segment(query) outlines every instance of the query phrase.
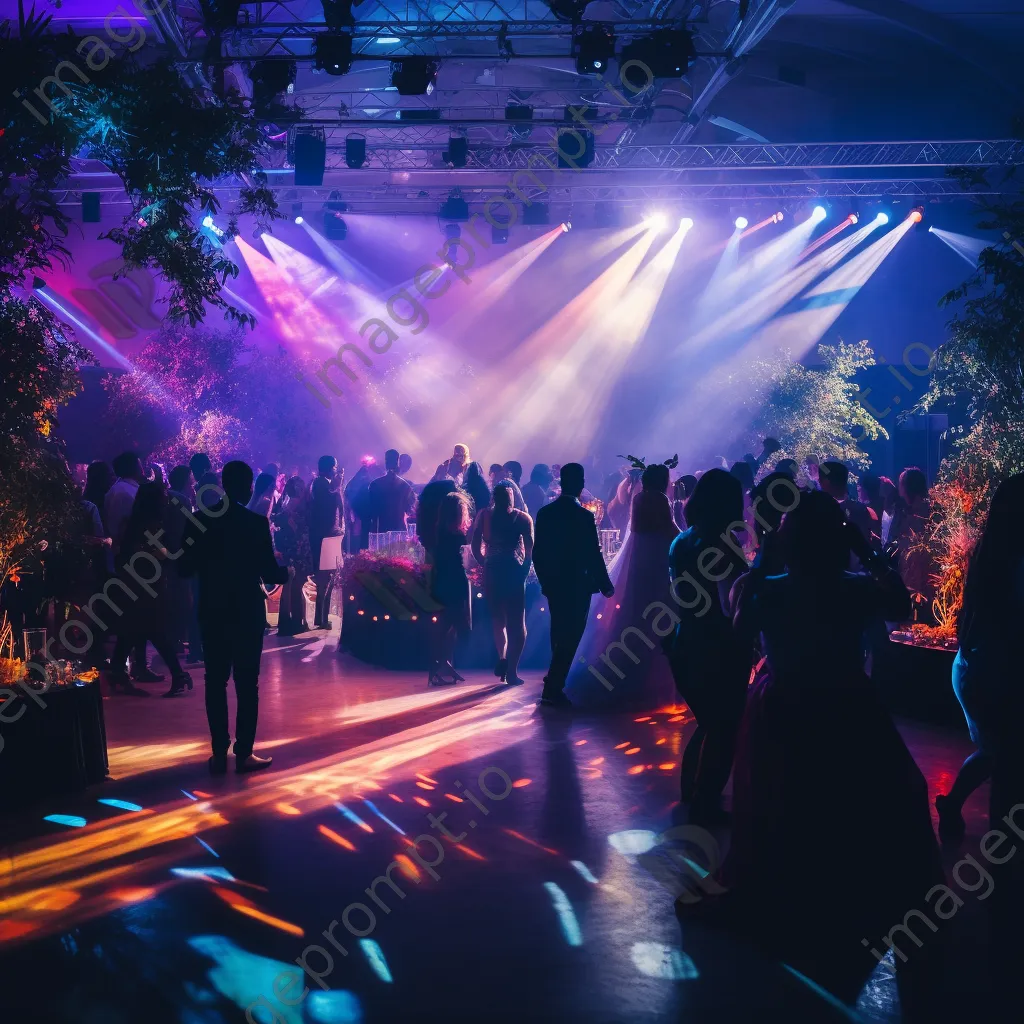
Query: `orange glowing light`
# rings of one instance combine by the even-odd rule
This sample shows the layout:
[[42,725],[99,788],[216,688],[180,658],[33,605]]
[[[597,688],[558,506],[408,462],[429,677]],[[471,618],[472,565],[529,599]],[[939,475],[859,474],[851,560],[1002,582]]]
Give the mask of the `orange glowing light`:
[[666,743],[666,738],[663,737],[657,740],[655,745],[662,745]]
[[923,217],[922,213],[918,210],[914,209],[911,213],[909,219],[914,223],[919,223],[922,221]]
[[398,863],[400,868],[406,876],[412,879],[419,880],[421,876],[421,872],[409,857],[404,854],[399,854],[393,859]]
[[463,844],[459,843],[455,847],[474,859],[481,861],[486,861],[485,857],[473,850]]
[[404,802],[402,798],[396,794],[390,793],[387,795],[393,800],[400,803]]
[[25,904],[31,911],[46,912],[51,912],[63,910],[77,902],[80,898],[80,893],[74,890],[62,889],[45,889]]
[[364,610],[360,609],[358,611],[357,609],[357,614],[361,616],[365,614]]
[[217,895],[234,909],[243,914],[290,934],[301,936],[305,935],[303,929],[296,925],[263,912],[251,901],[240,895],[216,885],[213,890]]
[[641,747],[631,747],[625,751],[626,756],[630,756],[640,752]]
[[523,788],[531,784],[532,780],[527,778],[522,778],[514,781],[513,784],[513,788]]
[[596,617],[597,619],[601,619],[603,618],[603,614],[602,613],[598,613]]
[[437,780],[418,772],[416,774],[416,778],[436,786],[439,784]]
[[292,816],[300,815],[301,811],[292,805],[284,802],[279,802],[275,804],[275,810],[282,814]]
[[356,851],[356,847],[348,840],[333,830],[322,824],[318,826],[318,831],[327,838],[348,850],[354,852]]
[[34,923],[25,921],[5,920],[0,920],[0,942],[9,941],[23,936],[37,930],[38,925]]
[[604,763],[605,759],[604,757],[598,757],[588,762],[589,765],[594,766]]
[[644,717],[640,717],[633,720],[638,723],[650,721],[650,716],[646,716]]
[[135,903],[142,902],[153,897],[157,891],[155,887],[137,887],[114,890],[110,895],[116,900],[123,903]]
[[423,798],[418,796],[413,798],[415,802],[421,806],[429,808],[430,806],[429,802]]
[[376,622],[378,621],[378,616],[374,615],[372,618],[373,621]]
[[617,750],[625,748],[629,746],[629,741],[626,741],[617,745],[613,748]]
[[429,791],[433,791],[436,787],[425,782],[421,781],[417,781],[416,786],[422,789]]
[[673,762],[668,762],[657,765],[660,770],[668,771],[674,769],[677,765]]
[[668,723],[676,723],[684,721],[685,715],[677,715],[668,719]]
[[463,798],[450,793],[444,793],[445,797],[453,801],[453,802],[462,803],[464,802]]
[[559,856],[559,851],[542,845],[519,832],[512,829],[506,828],[502,830],[507,834],[524,842],[534,847],[552,855]]
[[577,741],[576,741],[575,745],[577,746],[581,746],[586,744],[588,740],[582,739]]
[[645,765],[634,765],[628,769],[627,774],[634,775],[642,773],[645,769]]
[[192,790],[193,794],[203,799],[211,799],[213,795],[206,792],[198,790]]

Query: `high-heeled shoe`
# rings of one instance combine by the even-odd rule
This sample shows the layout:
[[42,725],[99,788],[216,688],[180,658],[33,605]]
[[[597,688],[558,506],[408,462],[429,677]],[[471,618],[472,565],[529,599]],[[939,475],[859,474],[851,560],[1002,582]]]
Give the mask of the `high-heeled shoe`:
[[452,676],[442,674],[447,664],[443,667],[437,662],[433,662],[429,670],[428,679],[428,685],[434,686],[454,685],[458,680]]
[[508,666],[507,658],[500,658],[494,668],[494,673],[501,681],[505,681],[507,673],[507,664]]
[[447,672],[452,677],[454,682],[461,682],[466,680],[454,667],[451,662],[446,661],[441,670]]
[[172,682],[171,689],[161,695],[166,698],[177,696],[187,690],[191,691],[193,687],[193,682],[191,676],[186,672],[172,678]]
[[128,695],[146,697],[150,695],[148,691],[136,686],[127,673],[123,671],[119,673],[111,673],[108,677],[108,684],[112,692],[122,692]]

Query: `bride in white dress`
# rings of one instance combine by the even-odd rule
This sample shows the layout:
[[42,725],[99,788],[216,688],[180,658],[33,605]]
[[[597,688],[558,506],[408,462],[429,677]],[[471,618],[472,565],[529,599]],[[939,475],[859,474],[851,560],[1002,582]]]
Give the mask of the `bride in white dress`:
[[668,499],[669,469],[665,463],[644,468],[641,489],[632,497],[629,526],[623,544],[608,569],[616,593],[609,600],[598,595],[565,690],[575,706],[588,707],[628,706],[632,708],[652,709],[675,703],[676,693],[669,664],[662,650],[662,636],[668,635],[673,624],[669,588],[669,546],[678,533]]

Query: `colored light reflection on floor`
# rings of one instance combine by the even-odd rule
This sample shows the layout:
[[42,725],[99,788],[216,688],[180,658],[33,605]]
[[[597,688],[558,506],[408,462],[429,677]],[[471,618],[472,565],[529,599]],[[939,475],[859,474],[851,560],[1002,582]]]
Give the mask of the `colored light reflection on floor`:
[[201,868],[176,867],[170,869],[171,874],[181,878],[190,879],[198,879],[207,881],[217,879],[228,881],[236,881],[235,877],[226,868],[219,866],[212,866]]
[[45,816],[43,820],[53,823],[76,828],[86,827],[87,822],[84,817],[69,815],[53,814]]
[[577,947],[583,945],[583,937],[577,918],[570,902],[564,891],[555,882],[545,882],[544,887],[550,896],[560,922],[564,936],[569,945]]
[[337,802],[333,805],[345,818],[358,827],[369,833],[373,833],[373,828],[341,802]]
[[595,877],[586,864],[578,860],[571,860],[571,865],[584,880],[591,884],[598,885],[600,881]]
[[506,828],[502,830],[507,834],[515,838],[547,853],[554,855],[559,855],[557,850],[544,846],[536,841],[513,829]]
[[236,911],[284,932],[301,937],[305,934],[301,927],[260,910],[253,902],[230,890],[214,886],[213,892]]
[[98,803],[128,811],[135,812],[143,810],[142,806],[134,803],[122,800],[110,798],[99,798]]
[[374,940],[365,938],[360,940],[360,946],[372,969],[379,979],[387,983],[392,983],[393,979],[385,957],[379,944]]
[[219,859],[220,855],[205,841],[201,837],[195,836],[197,842],[213,856]]
[[324,836],[347,850],[355,852],[356,848],[351,842],[330,828],[324,825],[318,825],[318,831]]
[[694,980],[699,977],[699,973],[691,958],[680,950],[657,942],[636,942],[631,949],[631,958],[634,964],[641,973],[648,977],[677,981],[682,980]]
[[364,799],[363,802],[368,808],[390,827],[402,835],[406,834],[404,830],[379,810],[372,801]]
[[630,856],[638,855],[650,851],[657,843],[657,837],[655,833],[649,830],[627,830],[608,835],[608,843],[619,853]]

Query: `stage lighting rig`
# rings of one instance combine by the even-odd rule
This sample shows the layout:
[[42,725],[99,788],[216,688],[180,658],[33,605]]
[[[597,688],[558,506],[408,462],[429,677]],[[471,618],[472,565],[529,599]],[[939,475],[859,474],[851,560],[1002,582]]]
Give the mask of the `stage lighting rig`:
[[439,61],[423,56],[413,56],[402,58],[391,62],[391,83],[397,90],[400,95],[425,95],[432,91],[439,65]]
[[352,65],[352,52],[353,40],[351,34],[334,30],[315,35],[313,51],[315,69],[324,71],[333,76],[341,76],[350,72]]
[[[650,83],[649,74],[656,78],[677,78],[685,76],[694,63],[697,56],[691,32],[681,28],[656,30],[649,35],[636,38],[623,48],[619,59],[620,73],[624,83],[635,93],[647,88]],[[637,62],[627,67],[630,62]]]
[[615,54],[616,38],[610,26],[596,22],[574,23],[572,38],[572,55],[575,59],[576,72],[581,75],[600,75],[604,73]]
[[544,0],[553,14],[558,20],[575,24],[582,21],[585,10],[591,0]]
[[352,12],[352,8],[361,4],[364,0],[322,0],[325,23],[330,30],[337,31],[343,28],[350,28],[354,26],[355,20]]
[[279,60],[260,60],[253,63],[249,75],[253,89],[253,107],[258,114],[267,110],[279,95],[287,92],[289,86],[294,84],[296,77],[296,65],[295,61]]

